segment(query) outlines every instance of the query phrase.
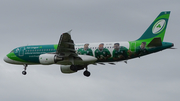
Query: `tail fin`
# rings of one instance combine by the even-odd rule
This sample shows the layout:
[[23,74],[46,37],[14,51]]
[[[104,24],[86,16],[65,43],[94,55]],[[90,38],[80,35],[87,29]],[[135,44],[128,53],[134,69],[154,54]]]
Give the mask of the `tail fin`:
[[163,41],[166,29],[167,26],[170,13],[170,11],[163,11],[165,12],[161,12],[158,16],[152,23],[149,27],[144,33],[138,40],[142,40],[147,39],[154,38],[158,37],[162,39],[160,40]]

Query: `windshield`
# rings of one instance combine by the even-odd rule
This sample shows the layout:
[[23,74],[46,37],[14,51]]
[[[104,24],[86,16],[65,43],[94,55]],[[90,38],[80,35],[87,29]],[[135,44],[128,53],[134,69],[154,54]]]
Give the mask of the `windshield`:
[[13,50],[9,53],[14,53],[14,50]]

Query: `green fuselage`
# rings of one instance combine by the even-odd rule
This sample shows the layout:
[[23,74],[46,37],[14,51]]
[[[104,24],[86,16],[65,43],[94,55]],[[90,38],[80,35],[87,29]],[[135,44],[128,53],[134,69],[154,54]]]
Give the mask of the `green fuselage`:
[[[25,46],[16,48],[7,55],[7,57],[15,61],[16,61],[29,64],[37,64],[41,63],[39,61],[39,57],[41,54],[52,53],[52,54],[56,52],[57,46],[58,45],[33,45],[29,46]],[[105,50],[109,50],[109,51],[111,55],[112,56],[105,60],[97,60],[97,62],[110,62],[117,61],[126,60],[142,56],[152,53],[160,51],[165,49],[168,48],[172,47],[173,45],[172,43],[164,42],[162,42],[162,46],[156,47],[147,47],[147,51],[149,52],[142,54],[137,54],[138,49],[135,49],[136,47],[129,45],[128,50],[129,50],[133,53],[131,54],[127,53],[128,57],[128,59],[126,55],[126,58],[122,58],[116,59],[114,60],[112,53],[113,55],[113,46],[105,47],[107,46],[103,47],[108,49]],[[95,50],[96,50],[99,48],[94,46],[90,47],[92,50],[94,58],[95,56]],[[75,46],[76,51],[81,48],[84,48],[82,47],[78,47],[78,48]],[[98,47],[98,44],[97,45]],[[78,52],[77,53],[78,55]]]

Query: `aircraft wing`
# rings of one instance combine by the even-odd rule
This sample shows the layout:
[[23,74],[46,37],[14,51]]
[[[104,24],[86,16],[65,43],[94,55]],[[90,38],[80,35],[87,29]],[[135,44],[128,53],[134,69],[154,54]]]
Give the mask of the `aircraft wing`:
[[75,46],[73,45],[75,45],[73,40],[71,39],[71,35],[70,34],[72,30],[71,30],[67,32],[62,34],[60,37],[60,39],[57,47],[56,54],[57,54],[62,57],[78,57],[77,53],[76,55]]

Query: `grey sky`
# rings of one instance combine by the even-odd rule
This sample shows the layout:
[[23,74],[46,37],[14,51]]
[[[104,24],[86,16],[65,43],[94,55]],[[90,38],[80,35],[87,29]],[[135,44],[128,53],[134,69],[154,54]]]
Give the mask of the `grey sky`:
[[[23,101],[41,101],[39,100],[48,101],[80,101],[84,100],[89,101],[121,101],[119,100],[128,101],[176,101],[179,99],[180,89],[180,79],[179,56],[180,58],[179,49],[179,33],[180,4],[180,0],[100,0],[33,0],[0,0],[0,44],[1,48],[0,57],[0,101],[10,101],[14,100]],[[164,41],[173,42],[178,49],[174,50],[167,49],[167,50],[157,53],[128,61],[128,64],[121,62],[114,66],[108,64],[104,66],[100,65],[94,66],[90,64],[89,69],[92,75],[88,78],[83,76],[83,71],[80,71],[74,74],[62,74],[59,70],[59,65],[44,66],[40,65],[28,66],[26,77],[22,75],[23,66],[14,65],[8,64],[3,61],[3,57],[16,47],[25,45],[44,44],[58,44],[60,34],[73,28],[72,37],[75,42],[78,43],[109,41],[130,41],[139,38],[142,34],[161,11],[170,10],[171,13]]]

